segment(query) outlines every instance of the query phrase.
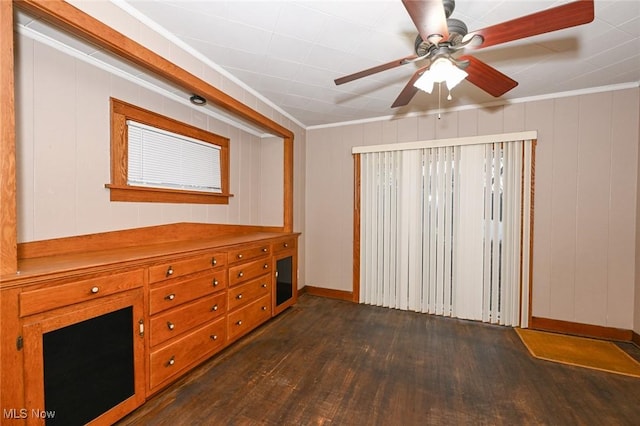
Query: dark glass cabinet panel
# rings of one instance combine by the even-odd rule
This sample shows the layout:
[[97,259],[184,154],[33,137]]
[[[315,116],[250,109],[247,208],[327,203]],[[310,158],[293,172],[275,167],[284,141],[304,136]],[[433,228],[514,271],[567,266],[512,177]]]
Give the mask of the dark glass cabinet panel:
[[288,256],[276,260],[276,307],[280,306],[293,299],[294,295],[294,273],[293,256]]
[[43,334],[44,383],[45,411],[57,413],[54,417],[47,419],[46,424],[81,425],[97,417],[135,394],[134,371],[133,324],[133,307],[128,307]]

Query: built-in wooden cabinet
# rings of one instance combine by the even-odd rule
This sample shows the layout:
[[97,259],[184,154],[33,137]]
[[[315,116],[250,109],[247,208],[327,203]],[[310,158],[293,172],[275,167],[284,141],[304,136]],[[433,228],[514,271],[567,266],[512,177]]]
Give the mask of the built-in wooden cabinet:
[[228,303],[229,314],[228,319],[228,337],[229,341],[235,340],[252,330],[272,316],[272,276],[273,272],[271,250],[269,243],[243,247],[230,251]]
[[273,243],[273,267],[274,271],[273,298],[272,311],[275,316],[297,302],[297,238],[293,237],[288,237],[280,240]]
[[178,257],[148,266],[149,280],[149,367],[148,394],[153,393],[203,360],[224,347],[226,339],[225,325],[227,280],[226,275],[227,253],[218,251],[184,258]]
[[[101,424],[110,424],[142,404],[145,400],[144,289],[143,270],[135,270],[126,272],[105,274],[86,279],[77,279],[47,282],[19,294],[22,329],[15,350],[23,351],[23,369],[7,370],[3,367],[3,374],[23,372],[24,400],[20,413],[28,425],[42,424],[46,419],[55,420],[55,424],[84,424],[94,420]],[[3,425],[17,416],[3,412]]]
[[[297,284],[295,280],[297,234],[267,232],[239,227],[243,232],[194,239],[193,231],[172,243],[153,244],[153,236],[137,247],[131,237],[142,231],[121,232],[114,241],[128,240],[127,247],[114,247],[108,235],[95,236],[26,247],[23,251],[29,255],[43,253],[25,260],[20,275],[2,282],[2,354],[3,424],[44,424],[47,413],[53,412],[65,424],[83,423],[110,424],[144,403],[145,399],[168,385],[295,302]],[[276,271],[283,258],[289,263],[287,275],[291,293],[284,304],[278,302]],[[81,390],[85,379],[89,382],[106,381],[101,389],[113,389],[110,395]],[[66,376],[72,378],[72,386],[60,393]],[[77,249],[77,244],[95,246],[96,251]],[[90,242],[95,238],[104,240],[104,244]],[[60,254],[54,249],[51,244],[59,245]]]

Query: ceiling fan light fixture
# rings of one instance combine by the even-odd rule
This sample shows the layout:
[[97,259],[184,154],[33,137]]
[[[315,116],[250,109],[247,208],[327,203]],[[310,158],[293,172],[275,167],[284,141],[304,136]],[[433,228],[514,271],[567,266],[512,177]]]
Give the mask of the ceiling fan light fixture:
[[419,89],[428,93],[432,93],[434,84],[445,82],[449,90],[453,89],[458,84],[468,76],[468,73],[454,65],[449,59],[441,57],[435,60],[428,70],[425,71],[420,78],[415,81],[414,86]]

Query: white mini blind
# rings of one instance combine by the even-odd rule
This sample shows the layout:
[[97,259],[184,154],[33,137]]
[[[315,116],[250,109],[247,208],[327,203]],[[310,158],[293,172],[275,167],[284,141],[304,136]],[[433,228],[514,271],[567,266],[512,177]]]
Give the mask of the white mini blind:
[[216,145],[132,121],[127,119],[128,143],[128,172],[127,181],[129,185],[221,193],[220,147]]

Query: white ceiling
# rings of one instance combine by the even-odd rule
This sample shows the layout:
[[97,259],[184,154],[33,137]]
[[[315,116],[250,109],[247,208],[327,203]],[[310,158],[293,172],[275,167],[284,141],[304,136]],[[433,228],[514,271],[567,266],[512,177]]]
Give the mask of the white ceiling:
[[[445,95],[418,93],[406,107],[392,109],[391,105],[419,64],[409,64],[338,86],[332,81],[336,78],[413,54],[413,46],[417,31],[400,0],[110,0],[230,76],[234,80],[305,127],[431,111],[441,108],[458,108],[507,102],[567,92],[626,86],[637,87],[640,83],[640,0],[595,0],[595,21],[585,25],[474,51],[473,55],[520,83],[517,87],[499,98],[494,98],[465,80],[453,90],[453,101],[447,101]],[[463,20],[471,31],[569,2],[545,0],[458,0],[452,17]],[[18,29],[31,35],[44,34],[46,40],[56,39],[86,59],[104,61],[127,75],[133,75],[186,103],[188,94],[123,63],[92,47],[69,37],[46,24],[20,14],[18,18]],[[211,112],[224,116],[224,112]]]
[[[419,93],[407,107],[396,109],[389,108],[418,65],[410,64],[338,86],[332,82],[335,78],[413,54],[413,44],[417,31],[400,0],[280,0],[246,1],[240,0],[192,1],[168,0],[125,0],[127,4],[260,94],[305,126],[310,126],[438,109],[438,94]],[[441,97],[442,107],[457,107],[628,83],[640,82],[640,0],[595,0],[595,21],[586,25],[475,51],[474,55],[520,83],[515,89],[496,100],[466,80],[453,90],[453,102]],[[463,20],[471,31],[565,3],[570,1],[474,0],[458,0],[452,17]]]

